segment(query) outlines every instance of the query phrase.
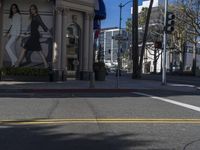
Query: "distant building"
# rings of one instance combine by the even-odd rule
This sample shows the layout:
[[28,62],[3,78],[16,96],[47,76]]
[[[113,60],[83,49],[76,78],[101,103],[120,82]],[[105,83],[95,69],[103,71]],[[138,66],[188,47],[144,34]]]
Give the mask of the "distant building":
[[[120,50],[119,49],[118,45],[118,41],[112,38],[119,34],[119,28],[115,27],[113,28],[106,28],[101,30],[99,38],[99,44],[101,48],[104,55],[104,61],[108,67],[109,66],[117,65],[118,51],[119,50],[121,56],[128,48],[128,38],[127,41],[122,42]],[[122,34],[124,37],[128,37],[128,35],[125,29],[122,29]]]
[[[185,62],[184,69],[186,70],[190,70],[192,69],[193,57],[194,57],[193,50],[194,48],[192,44],[190,43],[189,42],[186,46],[186,50],[185,54],[186,52],[185,58]],[[197,60],[196,65],[199,70],[200,70],[200,38],[199,41],[197,45],[197,50],[196,48],[197,56],[196,54]],[[179,59],[178,60],[179,62]]]
[[[138,8],[138,13],[142,13],[141,12],[143,8],[148,8],[150,3],[150,0],[143,0],[142,5],[141,4]],[[155,9],[153,8],[158,8],[160,6],[164,6],[164,0],[154,0],[154,2],[152,8]]]

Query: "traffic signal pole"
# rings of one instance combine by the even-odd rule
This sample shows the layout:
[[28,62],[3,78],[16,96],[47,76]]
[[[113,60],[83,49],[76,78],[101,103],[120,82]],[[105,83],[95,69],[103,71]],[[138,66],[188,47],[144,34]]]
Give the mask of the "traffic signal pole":
[[[121,55],[121,44],[122,40],[120,39],[118,39],[118,46],[117,59],[118,63],[117,72],[117,83],[116,87],[119,88],[119,77],[121,73],[120,71],[121,67],[120,69],[121,65],[121,57],[120,59]],[[133,2],[131,0],[129,1],[124,4],[120,3],[119,7],[120,9],[120,13],[119,28],[119,36],[123,35],[122,34],[122,30],[121,32],[122,28],[122,8],[126,6],[128,3]]]
[[164,31],[163,42],[163,46],[162,61],[162,85],[166,85],[167,84],[166,79],[166,72],[167,68],[166,63],[166,55],[167,41],[167,32],[166,27],[167,23],[167,19],[168,5],[168,0],[165,0],[165,6],[164,21]]

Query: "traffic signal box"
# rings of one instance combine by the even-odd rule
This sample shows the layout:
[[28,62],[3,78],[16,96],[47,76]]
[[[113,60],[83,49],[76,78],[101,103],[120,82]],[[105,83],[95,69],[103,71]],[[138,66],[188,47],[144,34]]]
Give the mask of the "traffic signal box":
[[171,34],[174,30],[175,20],[175,15],[171,12],[167,12],[166,22],[165,31],[167,34]]

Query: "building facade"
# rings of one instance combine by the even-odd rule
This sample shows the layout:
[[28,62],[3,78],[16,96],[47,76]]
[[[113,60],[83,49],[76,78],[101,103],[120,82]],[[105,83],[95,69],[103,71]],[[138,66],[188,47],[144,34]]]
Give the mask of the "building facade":
[[[52,33],[52,37],[40,29],[41,37],[41,43],[42,49],[45,54],[46,58],[51,66],[54,72],[57,72],[59,78],[68,77],[73,77],[85,80],[89,80],[89,74],[93,72],[93,29],[95,13],[95,9],[97,0],[34,0],[34,2],[31,0],[0,0],[0,34],[1,38],[0,43],[0,68],[9,65],[9,59],[6,53],[5,49],[5,45],[7,38],[3,35],[8,31],[9,25],[9,21],[8,16],[10,7],[12,3],[16,3],[19,7],[21,12],[22,20],[22,29],[20,37],[16,45],[16,55],[18,56],[20,52],[20,45],[23,39],[23,34],[28,26],[29,16],[29,8],[30,4],[34,3],[38,7],[39,13],[44,23]],[[31,60],[34,64],[41,62],[41,60],[37,53],[33,53],[31,56]]]

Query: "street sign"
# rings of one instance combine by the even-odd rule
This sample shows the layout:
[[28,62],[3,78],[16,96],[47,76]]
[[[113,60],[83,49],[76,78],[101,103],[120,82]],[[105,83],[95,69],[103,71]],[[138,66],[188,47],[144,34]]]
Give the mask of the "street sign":
[[127,41],[128,39],[128,37],[121,35],[118,34],[118,35],[113,36],[112,39],[120,41]]

